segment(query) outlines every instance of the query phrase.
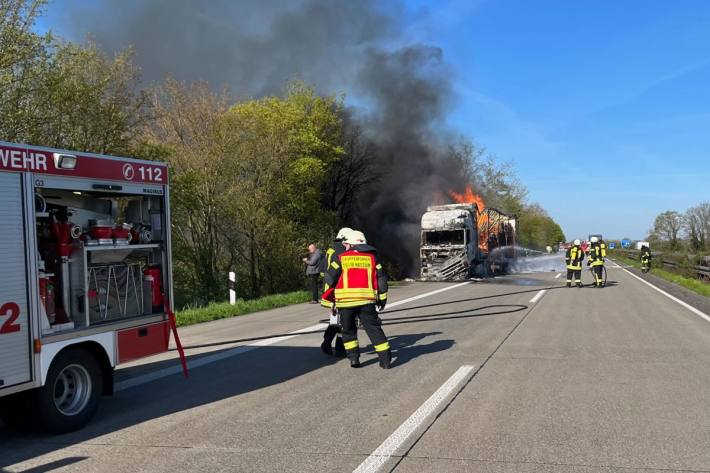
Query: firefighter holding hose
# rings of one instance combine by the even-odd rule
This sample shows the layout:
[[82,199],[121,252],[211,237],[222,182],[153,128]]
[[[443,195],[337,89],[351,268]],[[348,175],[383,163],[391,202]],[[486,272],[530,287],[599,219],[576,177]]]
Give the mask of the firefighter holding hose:
[[572,277],[574,277],[577,288],[582,288],[581,279],[582,262],[584,258],[584,252],[581,247],[581,241],[577,239],[573,241],[573,246],[569,248],[566,252],[567,277],[566,284],[567,287],[571,287]]
[[368,245],[364,233],[357,231],[346,233],[343,243],[346,250],[332,259],[324,278],[330,289],[323,294],[323,299],[334,302],[340,316],[344,346],[352,368],[360,367],[356,319],[359,318],[379,358],[379,366],[389,370],[391,362],[390,346],[382,329],[376,306],[381,310],[386,306],[388,285],[386,275],[377,257],[377,249]]
[[[338,357],[345,357],[345,351],[341,334],[342,330],[339,319],[335,303],[321,299],[321,305],[327,308],[331,309],[329,324],[324,333],[323,340],[321,348],[323,352],[329,355],[334,355]],[[334,258],[345,252],[345,247],[342,242],[351,231],[353,230],[347,227],[343,227],[338,232],[331,247],[326,252],[326,270],[329,268]],[[324,293],[328,291],[329,287],[327,281],[324,286]],[[335,338],[335,346],[333,350],[332,345]]]

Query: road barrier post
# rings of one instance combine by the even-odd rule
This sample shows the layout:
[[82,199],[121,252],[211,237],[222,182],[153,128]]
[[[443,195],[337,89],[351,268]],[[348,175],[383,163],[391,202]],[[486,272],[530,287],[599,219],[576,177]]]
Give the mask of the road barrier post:
[[235,305],[236,303],[236,277],[235,272],[230,271],[229,274],[229,297],[230,305]]

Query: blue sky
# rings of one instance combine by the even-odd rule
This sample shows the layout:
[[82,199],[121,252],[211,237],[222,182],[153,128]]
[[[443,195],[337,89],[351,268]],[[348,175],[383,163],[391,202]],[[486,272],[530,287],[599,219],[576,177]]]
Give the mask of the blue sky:
[[600,232],[611,237],[643,238],[658,213],[670,209],[682,211],[710,198],[710,1],[600,1],[596,2],[492,0],[475,2],[411,3],[410,7],[429,11],[411,33],[441,45],[457,74],[458,107],[449,120],[455,127],[470,135],[502,159],[513,161],[523,183],[529,188],[531,200],[539,202],[561,224],[568,238]]
[[[560,223],[569,239],[594,233],[612,237],[644,238],[656,215],[666,210],[682,211],[710,198],[710,1],[698,0],[659,1],[607,0],[597,2],[504,0],[432,1],[418,0],[405,3],[406,32],[404,41],[431,43],[441,46],[454,75],[456,97],[448,123],[506,161],[512,161],[523,184],[528,187],[530,200],[539,203]],[[39,27],[49,26],[68,37],[60,1],[53,3]]]

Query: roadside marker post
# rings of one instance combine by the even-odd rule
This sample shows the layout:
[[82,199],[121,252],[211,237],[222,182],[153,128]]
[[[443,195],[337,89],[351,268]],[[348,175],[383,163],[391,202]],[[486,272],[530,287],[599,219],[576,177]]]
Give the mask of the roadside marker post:
[[236,303],[236,277],[235,272],[234,272],[229,271],[229,297],[230,305],[235,305]]

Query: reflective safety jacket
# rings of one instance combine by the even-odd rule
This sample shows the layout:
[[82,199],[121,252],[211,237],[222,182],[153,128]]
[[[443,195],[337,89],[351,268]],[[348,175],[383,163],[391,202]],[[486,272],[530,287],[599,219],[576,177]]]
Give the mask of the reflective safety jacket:
[[323,295],[322,299],[335,303],[337,308],[356,307],[375,303],[379,301],[386,301],[388,288],[387,279],[382,267],[377,258],[375,248],[368,245],[356,245],[349,250],[333,257],[325,276],[325,281],[329,288]]
[[640,255],[640,259],[642,263],[649,263],[651,259],[651,255],[650,250],[647,249],[645,250],[642,249]]
[[590,266],[599,266],[604,264],[604,259],[606,255],[605,245],[597,243],[591,245],[589,249],[589,253],[588,260]]
[[[326,272],[334,258],[345,252],[345,248],[343,244],[339,241],[334,241],[332,246],[326,251]],[[331,308],[333,302],[325,300],[324,298],[321,298],[321,305],[324,307]],[[330,287],[326,281],[324,284],[324,293],[327,292]]]
[[566,251],[566,260],[567,269],[574,270],[582,270],[582,262],[584,258],[584,252],[580,246],[573,246]]

